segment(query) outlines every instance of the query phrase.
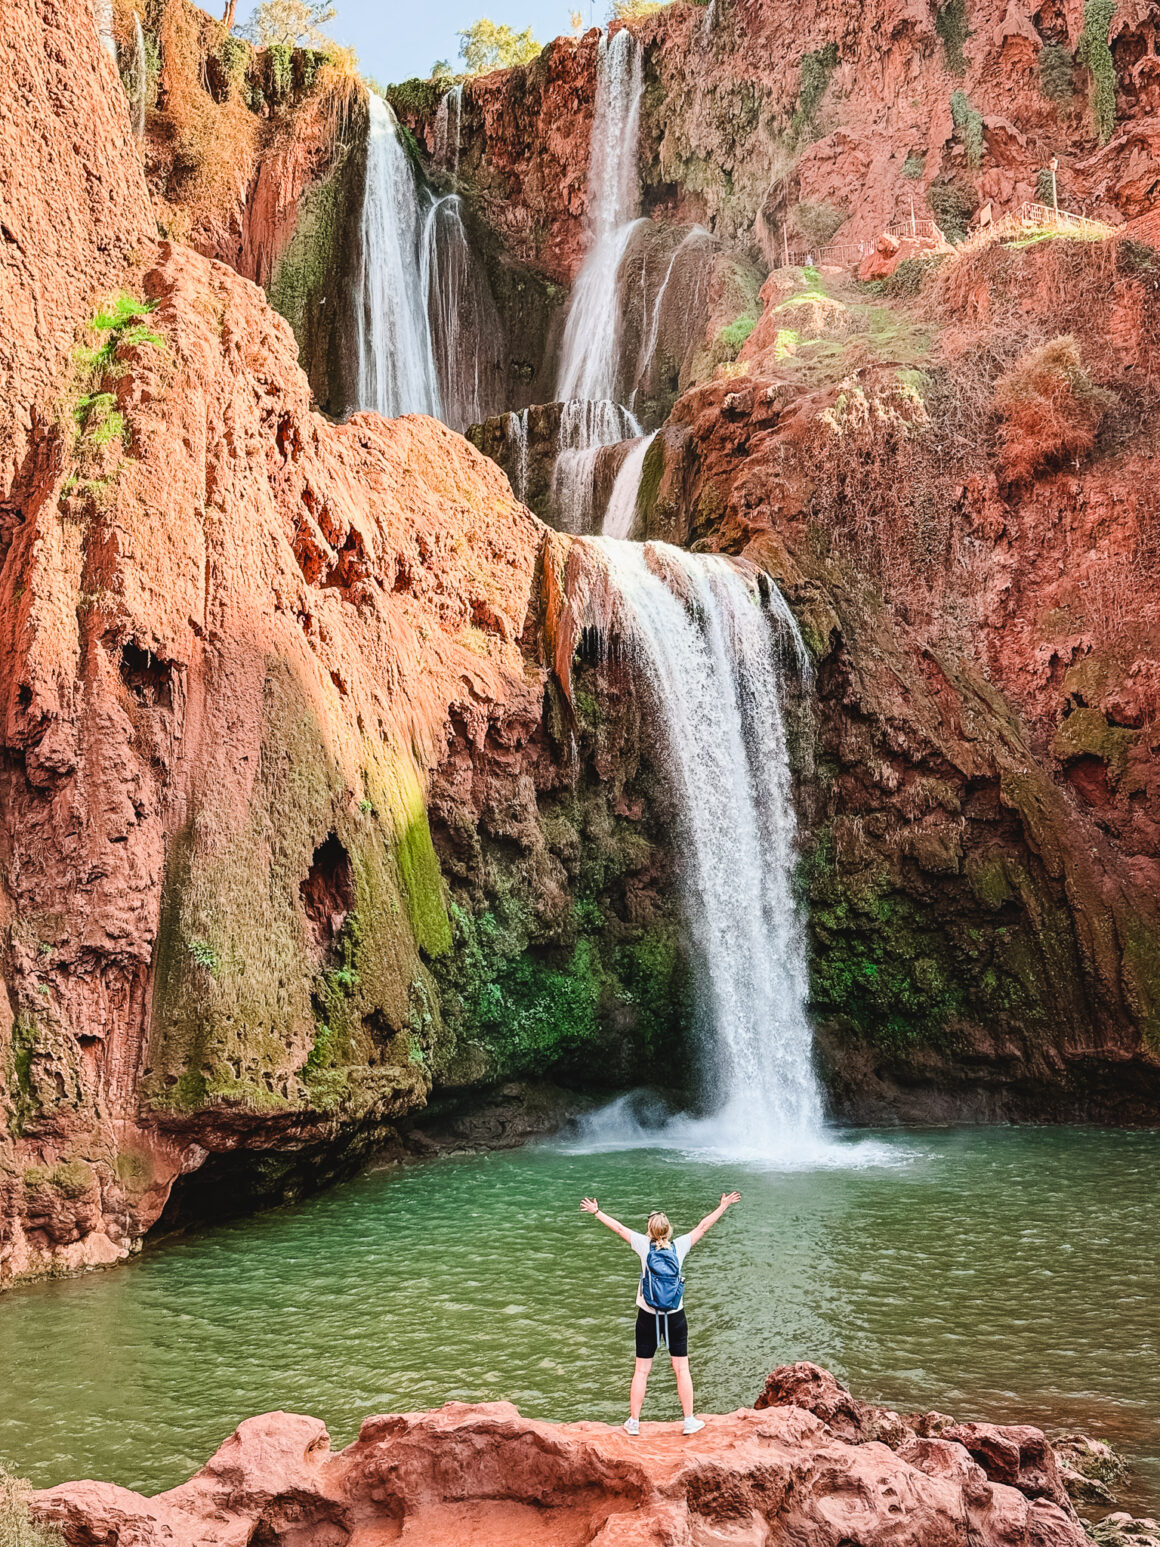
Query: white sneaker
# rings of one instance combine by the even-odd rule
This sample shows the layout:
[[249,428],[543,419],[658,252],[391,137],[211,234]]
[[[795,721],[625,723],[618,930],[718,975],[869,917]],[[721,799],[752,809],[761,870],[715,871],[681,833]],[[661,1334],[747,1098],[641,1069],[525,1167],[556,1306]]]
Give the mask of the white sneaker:
[[639,1420],[631,1416],[624,1422],[623,1427],[630,1436],[639,1436],[640,1430]]
[[704,1421],[691,1415],[685,1418],[682,1432],[685,1435],[691,1435],[699,1431],[705,1427]]

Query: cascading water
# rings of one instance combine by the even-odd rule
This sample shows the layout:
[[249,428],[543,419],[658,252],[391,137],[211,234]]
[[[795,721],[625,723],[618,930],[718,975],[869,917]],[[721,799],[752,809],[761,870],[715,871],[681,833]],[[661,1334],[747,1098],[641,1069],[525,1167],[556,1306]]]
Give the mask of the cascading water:
[[715,1109],[710,1117],[671,1119],[660,1131],[635,1132],[623,1102],[589,1125],[590,1139],[668,1142],[737,1154],[804,1158],[818,1151],[823,1107],[813,1068],[804,933],[793,891],[795,824],[782,698],[790,671],[808,673],[807,659],[796,625],[781,595],[749,566],[718,556],[693,555],[668,545],[627,543],[601,540],[609,589],[589,605],[592,622],[629,665],[655,721],[671,791],[684,866],[683,894],[694,958],[706,1093]]
[[622,463],[617,475],[604,516],[603,536],[616,539],[630,539],[635,522],[638,496],[645,459],[657,432],[641,438],[630,450]]
[[623,437],[623,417],[617,414],[621,313],[617,276],[633,232],[639,200],[638,148],[643,77],[640,47],[626,27],[610,38],[601,38],[588,179],[590,247],[575,285],[565,326],[557,396],[566,406],[583,405],[583,410],[564,415],[573,439],[561,438],[553,488],[556,510],[566,530],[582,531],[590,520],[597,449]]
[[358,361],[358,407],[373,409],[388,417],[415,411],[441,417],[442,407],[425,290],[421,282],[422,223],[417,178],[397,131],[396,119],[390,107],[373,91],[369,93],[369,124],[365,191],[361,227],[361,249],[356,326]]
[[460,148],[463,84],[459,83],[449,89],[441,99],[437,110],[434,129],[435,137],[434,155],[437,162],[454,176],[458,174]]
[[673,252],[649,313],[647,327],[643,328],[631,400],[634,405],[638,394],[647,388],[653,374],[666,304],[671,288],[679,305],[683,344],[687,348],[689,330],[699,324],[703,328],[703,312],[709,272],[704,260],[705,249],[713,246],[714,238],[704,227],[694,226],[686,234]]
[[114,28],[114,11],[113,0],[95,0],[95,15],[100,42],[116,62],[117,52]]
[[462,218],[460,196],[453,194],[432,201],[424,223],[421,243],[420,286],[427,299],[427,313],[437,384],[445,422],[460,431],[492,414],[498,405],[500,382],[501,327],[491,294],[473,255]]
[[610,400],[580,401],[562,403],[556,455],[552,478],[552,503],[562,530],[579,534],[591,531],[595,525],[595,483],[597,464],[602,448],[641,434],[641,427],[629,410]]

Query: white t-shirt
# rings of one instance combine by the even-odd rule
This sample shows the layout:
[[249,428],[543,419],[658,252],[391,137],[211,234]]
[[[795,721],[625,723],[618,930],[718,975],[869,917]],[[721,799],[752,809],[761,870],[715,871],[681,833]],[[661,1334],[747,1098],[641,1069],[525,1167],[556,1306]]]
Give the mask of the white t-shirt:
[[[629,1242],[632,1249],[641,1260],[642,1278],[647,1259],[648,1252],[651,1244],[650,1237],[646,1234],[631,1231]],[[684,1260],[692,1245],[691,1234],[685,1234],[674,1239],[671,1243],[677,1254],[679,1264],[683,1265]],[[640,1309],[649,1310],[638,1285],[636,1304]],[[683,1295],[681,1302],[675,1309],[679,1310],[683,1308]]]

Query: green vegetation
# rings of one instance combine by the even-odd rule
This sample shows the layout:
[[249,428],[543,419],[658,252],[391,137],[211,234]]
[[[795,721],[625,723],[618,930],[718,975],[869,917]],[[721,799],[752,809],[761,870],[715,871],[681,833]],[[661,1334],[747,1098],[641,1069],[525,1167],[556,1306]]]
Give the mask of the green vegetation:
[[824,203],[803,201],[793,206],[792,220],[812,247],[821,247],[829,243],[848,217],[847,213]]
[[121,357],[121,351],[145,346],[164,350],[166,341],[145,321],[154,306],[123,291],[106,302],[87,324],[88,342],[78,345],[73,352],[73,376],[69,414],[74,424],[72,454],[77,469],[66,480],[63,491],[65,497],[78,491],[97,498],[112,481],[116,472],[108,464],[104,453],[115,444],[123,446],[127,438],[125,418],[109,385],[124,375],[129,367]]
[[1067,48],[1057,43],[1046,43],[1041,51],[1039,58],[1039,88],[1042,95],[1048,100],[1060,103],[1069,103],[1074,95],[1073,72],[1073,58]]
[[63,1547],[63,1537],[55,1530],[35,1522],[30,1514],[28,1502],[31,1489],[29,1484],[13,1476],[0,1466],[0,1547]]
[[244,30],[249,38],[260,48],[280,47],[289,50],[302,45],[317,48],[325,46],[328,40],[321,29],[337,15],[336,7],[325,0],[260,0]]
[[966,70],[965,43],[971,35],[967,22],[966,0],[950,0],[937,12],[935,23],[936,31],[943,45],[944,55],[948,69],[957,76],[963,76]]
[[631,20],[651,14],[667,7],[671,0],[613,0],[609,19]]
[[968,167],[977,168],[981,166],[984,158],[984,126],[982,114],[973,107],[963,90],[956,90],[950,97],[950,107],[953,125],[965,149]]
[[485,16],[459,32],[461,56],[468,74],[475,75],[528,63],[540,54],[541,48],[529,27],[518,33],[506,24],[497,24]]
[[1083,29],[1076,52],[1076,62],[1087,67],[1092,79],[1091,108],[1094,129],[1101,144],[1107,143],[1115,129],[1115,96],[1117,80],[1114,62],[1108,42],[1108,35],[1115,9],[1115,0],[1085,0]]
[[978,197],[973,187],[968,183],[950,179],[936,181],[927,191],[927,201],[936,222],[949,242],[956,244],[964,240],[969,223],[978,205]]
[[798,102],[791,121],[790,132],[795,144],[818,138],[820,131],[817,114],[831,78],[839,62],[837,43],[832,41],[817,50],[802,56]]
[[913,180],[918,180],[922,178],[925,167],[925,153],[912,151],[907,156],[901,169],[903,177]]
[[714,343],[714,353],[720,360],[735,359],[756,326],[758,319],[756,315],[749,313],[738,317],[718,331]]
[[220,968],[220,964],[218,956],[212,945],[203,940],[191,940],[188,944],[189,955],[195,963],[216,977]]

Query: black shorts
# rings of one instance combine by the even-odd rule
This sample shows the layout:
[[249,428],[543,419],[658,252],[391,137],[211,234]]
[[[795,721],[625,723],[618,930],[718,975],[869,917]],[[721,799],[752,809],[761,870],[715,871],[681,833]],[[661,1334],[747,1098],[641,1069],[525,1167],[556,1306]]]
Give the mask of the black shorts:
[[640,1359],[651,1359],[655,1357],[658,1345],[658,1318],[660,1330],[660,1341],[666,1341],[670,1356],[674,1358],[684,1358],[688,1356],[688,1332],[687,1319],[684,1310],[657,1314],[638,1307],[638,1312],[635,1331],[636,1357]]

